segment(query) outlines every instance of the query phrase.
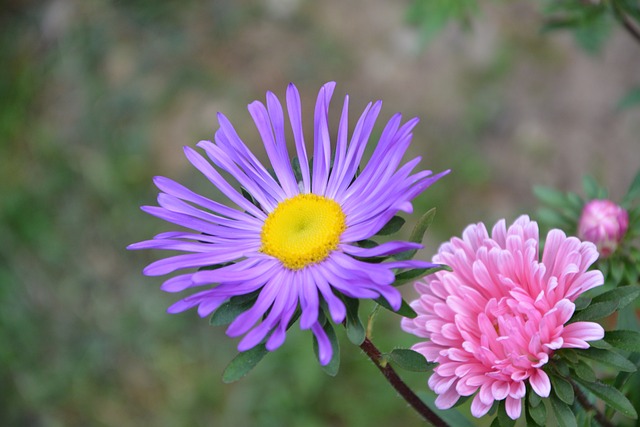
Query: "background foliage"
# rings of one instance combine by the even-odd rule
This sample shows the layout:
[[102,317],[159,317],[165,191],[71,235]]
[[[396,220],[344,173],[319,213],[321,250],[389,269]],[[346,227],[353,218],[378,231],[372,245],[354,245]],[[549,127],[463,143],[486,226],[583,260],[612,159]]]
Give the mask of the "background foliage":
[[[413,149],[432,170],[452,168],[455,172],[430,189],[418,202],[418,213],[436,205],[439,213],[429,232],[425,259],[435,252],[439,242],[459,232],[469,222],[488,221],[533,210],[533,183],[578,192],[583,174],[593,174],[616,195],[622,195],[638,166],[639,109],[615,109],[633,103],[633,88],[639,85],[640,46],[618,26],[608,24],[598,49],[583,50],[568,32],[540,33],[547,19],[536,2],[460,2],[463,23],[442,18],[425,39],[419,5],[378,0],[306,2],[300,0],[181,2],[73,0],[29,1],[9,0],[0,15],[0,217],[0,425],[48,426],[227,425],[381,426],[420,423],[357,349],[344,340],[341,369],[336,379],[324,375],[308,344],[309,337],[292,329],[286,344],[241,381],[227,386],[220,379],[225,366],[235,353],[234,342],[191,312],[171,317],[163,312],[175,297],[159,292],[159,280],[141,277],[140,270],[154,254],[125,252],[125,245],[165,230],[167,226],[140,213],[138,205],[154,203],[153,175],[164,174],[210,194],[211,190],[182,157],[181,146],[214,136],[216,111],[224,111],[248,141],[257,142],[245,105],[270,90],[282,95],[289,80],[298,84],[309,113],[318,87],[327,80],[338,80],[337,94],[351,93],[353,115],[371,99],[384,98],[383,118],[398,111],[421,118]],[[376,341],[383,350],[412,344],[413,338],[399,331],[398,318],[386,313],[377,318]],[[426,379],[414,374],[407,378],[414,388],[427,390]]]

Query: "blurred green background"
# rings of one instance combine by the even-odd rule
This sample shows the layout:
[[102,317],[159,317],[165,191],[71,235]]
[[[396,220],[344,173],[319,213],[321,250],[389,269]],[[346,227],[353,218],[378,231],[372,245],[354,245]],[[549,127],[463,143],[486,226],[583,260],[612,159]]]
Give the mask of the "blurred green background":
[[[168,176],[206,193],[212,191],[185,159],[181,147],[214,137],[217,111],[224,111],[249,143],[259,143],[245,105],[270,90],[283,97],[287,82],[294,81],[302,93],[308,133],[315,94],[323,82],[337,80],[337,95],[351,94],[352,121],[369,100],[384,99],[383,120],[397,111],[423,119],[415,133],[412,155],[423,155],[423,166],[437,171],[451,167],[454,172],[426,192],[417,202],[418,213],[435,205],[439,212],[421,257],[430,258],[440,242],[461,231],[466,223],[516,217],[533,209],[532,184],[579,192],[582,174],[594,174],[616,195],[622,195],[640,163],[640,109],[617,110],[615,106],[630,88],[640,83],[640,47],[621,31],[615,29],[598,54],[582,51],[568,33],[540,34],[540,16],[533,1],[487,3],[467,29],[453,23],[428,43],[408,21],[409,1],[391,2],[376,0],[306,2],[301,0],[237,1],[66,0],[34,1],[6,0],[0,18],[0,426],[363,426],[420,425],[420,419],[399,399],[360,350],[343,340],[341,369],[336,379],[325,376],[312,353],[309,334],[292,329],[284,346],[238,383],[223,385],[220,375],[235,353],[235,342],[192,312],[169,316],[164,309],[179,297],[159,292],[160,278],[143,278],[141,268],[161,254],[125,251],[126,245],[172,228],[140,212],[138,205],[155,203],[154,175]],[[397,316],[385,313],[377,321],[375,338],[382,350],[411,345],[415,339],[399,331]],[[427,390],[425,375],[404,375],[415,389]]]

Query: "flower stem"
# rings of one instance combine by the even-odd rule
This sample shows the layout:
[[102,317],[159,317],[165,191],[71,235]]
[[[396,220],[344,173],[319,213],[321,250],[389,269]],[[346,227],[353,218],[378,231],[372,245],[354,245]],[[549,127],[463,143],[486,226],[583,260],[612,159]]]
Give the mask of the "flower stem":
[[402,397],[408,403],[426,420],[436,427],[448,427],[448,424],[443,420],[424,403],[406,384],[395,371],[383,358],[381,352],[374,345],[367,336],[360,347],[378,368],[387,380]]
[[595,413],[594,417],[598,423],[604,427],[614,427],[614,425],[603,413],[598,410],[598,408],[591,404],[588,399],[576,383],[569,379],[570,382],[573,387],[575,395],[580,405],[587,411],[594,411]]

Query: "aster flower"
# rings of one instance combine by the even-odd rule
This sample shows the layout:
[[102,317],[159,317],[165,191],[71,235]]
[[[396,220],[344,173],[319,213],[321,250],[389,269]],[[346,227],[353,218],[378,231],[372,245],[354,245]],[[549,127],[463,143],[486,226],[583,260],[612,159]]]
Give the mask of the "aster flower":
[[609,256],[614,252],[625,235],[629,226],[629,217],[628,213],[625,209],[611,201],[606,199],[595,199],[586,203],[582,211],[578,224],[578,235],[581,239],[593,242],[597,247],[602,257],[604,258]]
[[[255,294],[255,303],[228,325],[227,334],[232,337],[243,336],[238,345],[238,351],[245,351],[265,341],[267,350],[274,350],[284,343],[286,331],[299,309],[301,329],[311,329],[317,340],[319,359],[324,366],[332,359],[332,347],[323,326],[322,301],[327,305],[329,317],[337,324],[345,319],[346,309],[340,294],[352,298],[384,298],[395,311],[403,303],[399,292],[393,285],[396,269],[432,267],[431,263],[414,260],[379,262],[379,258],[419,248],[419,244],[400,241],[387,242],[373,247],[361,247],[358,242],[372,237],[400,211],[411,212],[413,199],[448,171],[434,175],[427,170],[411,173],[421,159],[415,158],[401,166],[402,158],[409,145],[417,118],[401,124],[401,114],[394,115],[385,126],[367,164],[361,167],[361,161],[381,108],[381,102],[369,103],[348,138],[348,95],[345,99],[334,149],[331,144],[327,110],[336,83],[328,83],[320,89],[315,108],[313,135],[313,153],[311,161],[305,147],[299,92],[292,83],[287,87],[286,104],[295,146],[296,162],[290,160],[285,138],[285,119],[282,105],[273,93],[267,93],[266,106],[257,100],[247,106],[264,145],[273,173],[258,160],[241,139],[228,119],[222,114],[218,115],[219,126],[214,141],[201,141],[197,145],[209,159],[190,147],[183,148],[187,158],[231,203],[220,202],[194,192],[166,177],[156,177],[154,182],[161,192],[158,197],[159,207],[143,206],[144,212],[191,230],[162,233],[149,240],[130,245],[128,249],[160,249],[186,252],[150,263],[143,271],[146,276],[159,276],[183,271],[164,282],[161,289],[168,292],[198,291],[168,307],[168,313],[177,313],[196,307],[200,316],[207,317],[232,297]],[[226,171],[242,188],[243,194],[222,176],[218,170]]]
[[521,400],[525,395],[527,381],[535,393],[542,397],[549,397],[551,386],[549,378],[543,369],[555,351],[562,348],[589,348],[588,341],[602,339],[605,331],[599,324],[592,322],[576,322],[567,324],[575,310],[574,300],[584,292],[603,283],[602,273],[596,270],[586,271],[597,259],[598,253],[594,245],[566,235],[556,228],[548,233],[541,261],[539,257],[538,225],[523,215],[507,229],[503,219],[494,226],[490,236],[483,223],[467,226],[461,238],[454,238],[441,246],[433,261],[449,265],[453,271],[440,271],[415,284],[420,297],[410,305],[419,315],[413,319],[404,318],[401,325],[404,330],[427,340],[411,347],[429,361],[438,363],[427,383],[437,395],[436,406],[441,409],[451,408],[462,396],[474,396],[470,410],[476,418],[485,415],[495,401],[505,400],[505,409],[510,418],[517,419],[521,414]]

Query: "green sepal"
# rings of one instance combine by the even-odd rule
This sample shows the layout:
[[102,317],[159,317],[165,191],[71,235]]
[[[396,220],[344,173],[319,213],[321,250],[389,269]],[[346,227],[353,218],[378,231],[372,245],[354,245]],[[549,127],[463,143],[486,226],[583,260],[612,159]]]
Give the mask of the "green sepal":
[[361,345],[365,338],[366,332],[358,314],[359,306],[359,300],[357,299],[342,296],[342,299],[345,304],[347,314],[344,323],[348,339],[355,345]]
[[640,352],[640,332],[636,331],[628,330],[617,330],[613,331],[609,331],[605,332],[605,341],[612,345],[614,347],[624,350],[634,352]]
[[633,405],[626,397],[623,393],[609,385],[597,381],[595,382],[589,382],[576,378],[576,381],[587,390],[599,398],[608,406],[628,417],[633,419],[637,419],[638,415]]
[[260,289],[249,294],[236,296],[233,297],[228,301],[219,307],[211,316],[208,323],[213,326],[222,326],[227,325],[233,322],[237,316],[251,308],[255,301],[259,297]]
[[428,362],[422,354],[410,349],[397,348],[388,353],[388,358],[392,363],[405,370],[415,372],[428,372],[437,364]]
[[[332,357],[330,361],[327,365],[321,365],[321,367],[325,373],[331,376],[336,376],[339,370],[340,362],[340,349],[338,340],[334,329],[330,321],[324,318],[323,328],[329,339],[332,346],[333,352]],[[318,358],[319,352],[318,343],[314,334],[313,336],[313,346],[314,352]]]
[[570,323],[581,321],[590,321],[600,319],[610,315],[615,312],[618,307],[619,303],[618,301],[603,301],[601,302],[594,302],[584,309],[575,313],[572,317],[569,322]]
[[407,318],[413,318],[417,317],[417,314],[409,305],[403,298],[402,302],[401,307],[396,311],[390,306],[388,302],[384,297],[380,297],[374,301],[384,308],[392,312]]
[[560,400],[569,405],[573,404],[575,397],[573,388],[571,384],[565,379],[557,375],[553,374],[549,375],[554,393]]
[[626,358],[615,351],[595,348],[590,348],[585,350],[576,350],[576,353],[582,358],[592,360],[617,370],[625,372],[636,372],[636,366]]
[[395,280],[392,285],[396,287],[403,285],[409,282],[412,282],[421,278],[428,275],[435,273],[439,271],[452,271],[451,267],[444,265],[439,265],[441,266],[430,268],[418,268],[406,270],[401,272],[397,274]]
[[262,343],[254,347],[235,356],[226,368],[223,374],[222,381],[225,383],[232,383],[242,378],[256,366],[268,352],[264,344]]
[[399,231],[405,223],[405,219],[399,216],[393,216],[375,235],[388,235],[393,234]]
[[551,394],[549,398],[551,402],[552,409],[556,416],[556,421],[560,427],[577,427],[577,422],[574,413],[568,405],[553,394]]

